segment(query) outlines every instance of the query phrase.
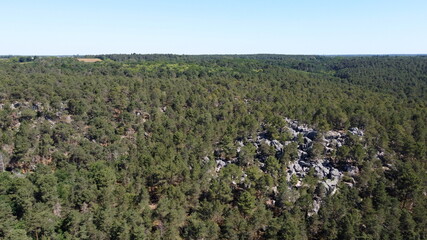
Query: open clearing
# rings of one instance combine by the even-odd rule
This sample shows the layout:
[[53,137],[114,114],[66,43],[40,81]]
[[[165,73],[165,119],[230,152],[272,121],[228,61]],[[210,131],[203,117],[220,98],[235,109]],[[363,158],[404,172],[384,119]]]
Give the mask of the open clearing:
[[86,62],[91,63],[103,61],[101,59],[95,58],[77,58],[78,61],[82,62]]

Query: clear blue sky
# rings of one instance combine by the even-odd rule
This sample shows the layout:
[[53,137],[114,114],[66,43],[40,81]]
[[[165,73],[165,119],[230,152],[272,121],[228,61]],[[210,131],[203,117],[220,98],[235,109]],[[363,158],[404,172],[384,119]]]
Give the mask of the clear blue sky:
[[183,0],[146,0],[4,0],[0,4],[0,55],[10,54],[25,55],[54,55],[116,53],[164,53],[187,54],[229,54],[252,53],[304,54],[427,54],[427,0],[252,0],[199,0],[195,1]]

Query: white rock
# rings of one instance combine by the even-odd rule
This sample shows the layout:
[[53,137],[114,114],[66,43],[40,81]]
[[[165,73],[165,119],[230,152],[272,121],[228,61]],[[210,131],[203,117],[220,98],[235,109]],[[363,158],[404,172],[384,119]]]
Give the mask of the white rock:
[[334,139],[341,137],[341,133],[340,133],[336,131],[330,131],[326,132],[324,136],[326,137],[324,138],[331,139],[336,138]]
[[222,168],[226,166],[227,164],[227,163],[221,160],[216,160],[217,165],[216,168],[216,172],[219,172],[221,169]]
[[333,187],[337,185],[338,183],[338,178],[333,178],[332,180],[330,179],[326,179],[326,184],[330,186],[331,187]]
[[275,147],[276,151],[281,151],[283,149],[283,145],[277,140],[273,140],[271,143],[272,146]]

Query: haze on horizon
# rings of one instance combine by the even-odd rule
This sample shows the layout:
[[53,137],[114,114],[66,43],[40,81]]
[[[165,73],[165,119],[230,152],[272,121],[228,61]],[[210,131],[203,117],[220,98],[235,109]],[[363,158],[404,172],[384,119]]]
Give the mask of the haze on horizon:
[[341,1],[336,0],[324,1],[307,0],[299,1],[224,1],[139,1],[133,0],[111,1],[94,0],[90,1],[77,0],[64,2],[49,0],[34,1],[28,0],[3,2],[0,11],[0,30],[3,34],[0,38],[0,55],[74,55],[118,53],[162,53],[185,54],[243,54],[264,53],[287,54],[427,54],[427,13],[427,2],[422,0],[392,1],[381,0]]

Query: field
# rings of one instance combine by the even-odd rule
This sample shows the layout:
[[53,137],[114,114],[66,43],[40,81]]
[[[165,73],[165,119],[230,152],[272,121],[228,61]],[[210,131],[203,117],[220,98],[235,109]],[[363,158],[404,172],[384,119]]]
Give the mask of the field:
[[83,62],[91,63],[103,61],[101,59],[95,58],[77,58],[78,61]]

